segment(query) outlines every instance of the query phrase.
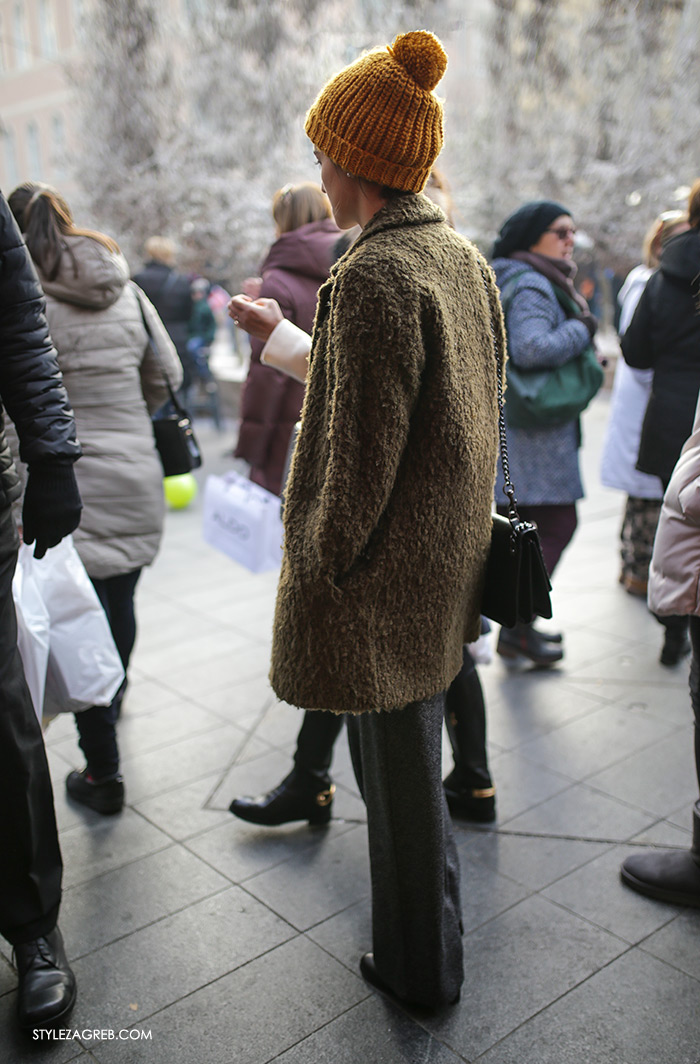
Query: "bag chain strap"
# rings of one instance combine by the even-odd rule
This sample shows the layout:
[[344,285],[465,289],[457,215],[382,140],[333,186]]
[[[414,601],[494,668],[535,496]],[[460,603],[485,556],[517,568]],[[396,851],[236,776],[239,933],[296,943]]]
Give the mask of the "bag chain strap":
[[[491,313],[488,313],[497,370],[497,390],[500,455],[504,477],[503,492],[509,498],[508,515],[510,519],[520,520],[517,508],[517,502],[514,485],[511,480],[510,475],[504,412],[505,401],[502,384],[503,376],[503,363],[501,349]],[[490,308],[490,296],[488,282],[483,263],[479,260],[479,266],[486,290],[487,298]]]

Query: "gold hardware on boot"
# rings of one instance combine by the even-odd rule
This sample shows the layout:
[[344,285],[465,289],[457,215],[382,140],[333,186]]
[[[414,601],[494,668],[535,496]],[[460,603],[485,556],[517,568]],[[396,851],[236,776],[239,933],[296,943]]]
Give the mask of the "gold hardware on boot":
[[336,790],[335,785],[332,783],[328,789],[320,792],[315,797],[316,804],[321,807],[325,807],[331,804]]

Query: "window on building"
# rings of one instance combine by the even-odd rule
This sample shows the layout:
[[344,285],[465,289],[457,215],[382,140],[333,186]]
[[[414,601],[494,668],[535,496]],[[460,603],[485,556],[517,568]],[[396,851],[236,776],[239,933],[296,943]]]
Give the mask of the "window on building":
[[65,125],[63,116],[59,114],[55,114],[52,118],[51,122],[52,144],[51,161],[54,175],[57,177],[64,177],[66,170],[66,146]]
[[38,9],[39,29],[41,54],[47,58],[51,58],[56,56],[58,49],[53,7],[52,0],[39,0]]
[[27,152],[30,180],[42,180],[41,150],[40,145],[39,131],[36,123],[32,121],[28,124],[26,129],[27,147]]
[[31,57],[29,36],[24,3],[19,2],[14,4],[12,16],[12,29],[14,57],[15,66],[19,69],[26,69],[30,64]]
[[11,189],[19,183],[19,169],[17,159],[16,140],[13,130],[5,129],[2,135],[5,170],[6,186]]

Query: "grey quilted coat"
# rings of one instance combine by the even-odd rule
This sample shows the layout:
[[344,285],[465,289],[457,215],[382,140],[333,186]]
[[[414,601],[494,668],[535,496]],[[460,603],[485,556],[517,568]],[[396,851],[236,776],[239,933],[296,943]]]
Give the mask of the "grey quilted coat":
[[90,576],[102,578],[123,574],[151,563],[159,547],[164,515],[162,468],[154,444],[150,414],[165,402],[167,395],[159,360],[174,387],[181,381],[181,365],[173,345],[152,305],[143,297],[143,303],[158,352],[158,359],[149,345],[135,288],[130,284],[127,261],[88,236],[65,237],[66,248],[56,280],[48,281],[38,272],[47,300],[46,314],[68,396],[75,413],[77,432],[84,453],[75,471],[84,507],[80,525],[74,534],[75,545]]

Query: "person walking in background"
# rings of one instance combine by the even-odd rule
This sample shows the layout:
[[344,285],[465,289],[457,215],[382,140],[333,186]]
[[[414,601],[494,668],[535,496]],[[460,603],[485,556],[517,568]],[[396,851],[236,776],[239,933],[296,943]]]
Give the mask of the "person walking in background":
[[[285,318],[307,332],[312,330],[319,286],[327,279],[341,233],[331,217],[328,199],[317,185],[306,183],[295,186],[287,185],[278,191],[273,198],[272,211],[277,231],[277,239],[270,249],[261,270],[262,278],[257,297],[276,299]],[[305,390],[299,382],[260,362],[262,342],[253,337],[251,343],[251,362],[241,401],[241,421],[235,455],[250,463],[250,479],[278,496],[281,490],[283,473],[292,430],[299,417]]]
[[[525,203],[504,221],[493,249],[493,266],[500,289],[508,339],[509,363],[523,371],[550,371],[578,357],[591,345],[598,324],[572,283],[577,269],[572,260],[576,229],[569,210],[558,203],[544,200]],[[578,416],[554,425],[518,428],[508,423],[508,400],[506,396],[507,441],[512,482],[516,485],[520,517],[537,523],[547,570],[552,577],[562,554],[574,534],[577,522],[576,501],[584,495],[578,458],[582,434]],[[510,660],[523,657],[540,666],[552,665],[563,658],[562,635],[541,632],[531,624],[518,623],[514,628],[500,630],[496,652]],[[502,485],[499,477],[496,499],[502,513]]]
[[[622,352],[626,362],[635,369],[651,370],[653,374],[651,392],[643,422],[637,468],[642,472],[659,477],[665,490],[684,442],[690,434],[700,386],[700,318],[696,304],[700,296],[700,178],[691,189],[688,206],[689,229],[674,236],[664,245],[658,270],[646,285],[632,319],[621,341]],[[666,615],[658,618],[666,630],[660,660],[663,665],[675,666],[689,651],[687,618]]]
[[214,424],[219,429],[221,425],[221,420],[218,397],[218,386],[209,364],[210,348],[216,336],[217,325],[215,316],[209,305],[208,296],[210,285],[206,278],[195,278],[191,285],[192,311],[188,328],[188,338],[187,342],[188,364],[192,382],[184,397],[184,404],[189,407],[197,388],[201,387],[204,391]]
[[148,259],[142,270],[133,275],[133,279],[154,306],[174,345],[182,365],[182,394],[186,394],[196,378],[187,349],[193,305],[190,279],[176,270],[176,245],[170,240],[162,236],[152,236],[146,240],[144,249]]
[[[10,504],[21,495],[21,483],[11,459],[0,418],[0,701],[0,849],[3,858],[0,879],[0,933],[13,947],[18,974],[17,1012],[20,1025],[29,1030],[54,1023],[68,1015],[76,999],[76,981],[66,957],[62,936],[57,925],[61,896],[62,866],[49,770],[41,730],[25,679],[17,644],[17,628],[12,589],[19,540]],[[42,294],[30,259],[5,198],[0,193],[0,401],[17,429],[22,456],[29,468],[22,513],[24,542],[35,545],[34,554],[39,558],[77,528],[82,506],[72,464],[80,455],[73,415],[62,383],[44,314]]]
[[407,1003],[438,1009],[458,1000],[463,975],[458,860],[441,778],[441,735],[445,691],[461,668],[463,644],[478,637],[480,597],[491,537],[491,508],[497,448],[497,374],[491,330],[502,326],[494,278],[474,247],[448,227],[443,212],[420,194],[442,143],[442,106],[433,92],[447,65],[444,50],[434,35],[420,31],[399,36],[391,46],[362,56],[325,85],[305,121],[337,225],[345,229],[359,223],[363,230],[320,289],[300,433],[285,498],[285,544],[273,632],[271,683],[280,699],[307,709],[346,713],[353,765],[367,809],[372,891],[373,951],[362,956],[360,970],[370,985]]
[[[684,446],[665,493],[654,545],[649,577],[649,607],[658,617],[675,616],[688,617],[692,650],[690,673],[690,696],[694,717],[694,747],[696,775],[700,786],[700,441],[700,401],[696,409],[693,433]],[[647,896],[675,904],[700,907],[700,799],[693,807],[692,843],[690,850],[654,850],[632,855],[621,864],[621,878],[626,885]]]
[[[601,462],[601,481],[605,486],[625,491],[627,495],[621,531],[621,561],[620,584],[631,594],[646,597],[649,564],[664,489],[659,477],[643,473],[636,468],[643,420],[650,394],[653,370],[633,370],[622,358],[617,361],[611,399],[609,416]],[[688,228],[687,215],[680,210],[666,212],[657,218],[646,234],[643,245],[643,262],[630,271],[619,293],[621,311],[618,328],[619,335],[623,336],[631,320],[645,286],[658,265],[664,243],[675,234]]]
[[[111,237],[75,226],[65,200],[51,187],[27,183],[10,194],[9,204],[21,228],[47,298],[47,316],[84,453],[76,474],[85,510],[75,538],[76,548],[105,610],[126,673],[136,634],[134,595],[142,567],[153,562],[161,539],[164,516],[162,469],[155,447],[150,416],[168,397],[164,374],[175,389],[181,381],[181,370],[175,349],[153,307],[129,280],[128,265]],[[120,812],[124,802],[124,784],[120,771],[116,724],[127,682],[126,678],[109,707],[95,706],[75,715],[80,745],[88,763],[83,770],[70,772],[65,785],[71,798],[105,815]]]

